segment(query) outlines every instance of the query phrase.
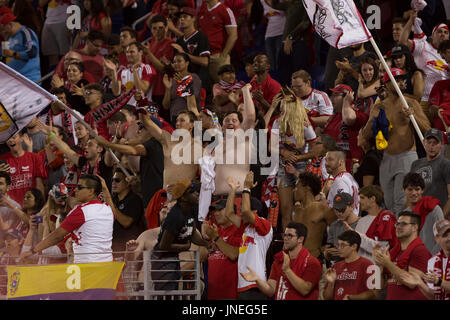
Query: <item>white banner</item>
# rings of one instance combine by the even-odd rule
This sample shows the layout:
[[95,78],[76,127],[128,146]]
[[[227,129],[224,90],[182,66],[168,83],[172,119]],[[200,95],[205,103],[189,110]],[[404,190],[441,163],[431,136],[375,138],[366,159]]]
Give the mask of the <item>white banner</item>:
[[332,46],[339,49],[345,47],[355,44],[366,42],[372,37],[356,7],[353,0],[303,0],[303,4],[314,27],[317,33]]
[[0,63],[0,143],[4,143],[16,133],[22,129],[51,102],[57,98],[36,84],[2,63]]

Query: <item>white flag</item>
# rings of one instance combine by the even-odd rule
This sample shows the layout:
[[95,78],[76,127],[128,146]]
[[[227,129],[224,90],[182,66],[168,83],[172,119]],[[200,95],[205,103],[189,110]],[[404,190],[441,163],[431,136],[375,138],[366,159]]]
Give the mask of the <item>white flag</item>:
[[353,0],[303,0],[303,4],[314,27],[317,33],[332,46],[338,49],[352,45],[368,41],[372,37],[356,7]]
[[56,100],[56,97],[4,64],[0,62],[0,143],[4,143],[16,133],[21,130],[38,114],[51,102]]

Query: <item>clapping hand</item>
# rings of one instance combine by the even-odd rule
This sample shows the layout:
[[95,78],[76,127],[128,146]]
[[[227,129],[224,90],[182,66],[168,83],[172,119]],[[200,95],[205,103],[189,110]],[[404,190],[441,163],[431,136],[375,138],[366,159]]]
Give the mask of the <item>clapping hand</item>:
[[259,278],[255,271],[249,267],[247,265],[247,269],[250,271],[248,273],[244,273],[240,272],[240,275],[248,282],[254,282],[258,280]]
[[325,279],[328,283],[333,283],[335,282],[337,277],[336,270],[332,268],[329,268],[324,275]]

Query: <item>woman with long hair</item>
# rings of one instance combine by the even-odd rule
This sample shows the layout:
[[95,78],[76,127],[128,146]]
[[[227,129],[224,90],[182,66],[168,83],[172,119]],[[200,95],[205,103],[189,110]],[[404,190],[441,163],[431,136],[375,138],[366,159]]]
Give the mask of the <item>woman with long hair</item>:
[[[299,172],[304,172],[308,164],[309,160],[317,156],[314,151],[310,151],[312,146],[316,139],[316,135],[312,126],[308,118],[307,113],[300,98],[296,97],[292,90],[289,89],[281,92],[281,95],[275,96],[275,103],[280,102],[280,117],[273,122],[272,129],[279,129],[280,147],[280,162],[277,179],[278,179],[278,190],[282,220],[282,231],[292,219],[292,214],[294,201],[293,196],[293,190],[296,184],[296,175],[286,172],[286,166],[291,165]],[[271,109],[274,109],[272,104]]]
[[379,67],[378,62],[373,59],[369,57],[365,57],[361,59],[358,72],[359,74],[359,78],[358,80],[359,84],[357,92],[357,98],[355,102],[356,107],[360,110],[368,114],[370,113],[370,109],[377,99],[377,95],[376,88],[380,86]]
[[418,69],[410,52],[406,46],[402,45],[398,45],[393,47],[391,55],[392,67],[401,69],[405,76],[405,82],[406,88],[404,92],[413,96],[416,100],[420,102],[423,94],[424,88],[424,73],[422,70]]

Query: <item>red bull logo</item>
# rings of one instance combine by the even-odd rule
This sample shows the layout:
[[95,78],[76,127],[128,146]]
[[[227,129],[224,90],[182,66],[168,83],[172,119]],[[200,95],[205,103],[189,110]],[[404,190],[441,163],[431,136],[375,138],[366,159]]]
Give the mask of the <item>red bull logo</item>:
[[251,244],[256,245],[255,240],[253,237],[247,235],[243,235],[242,239],[242,243],[240,248],[239,249],[239,253],[241,254],[247,251],[249,244]]

